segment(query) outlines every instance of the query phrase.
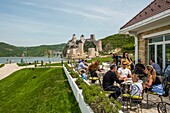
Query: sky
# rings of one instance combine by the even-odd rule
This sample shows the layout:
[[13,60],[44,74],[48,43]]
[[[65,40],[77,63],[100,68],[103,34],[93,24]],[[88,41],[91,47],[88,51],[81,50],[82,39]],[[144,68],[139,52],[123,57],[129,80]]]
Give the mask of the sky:
[[95,34],[97,40],[118,33],[120,28],[136,15],[154,0],[0,0],[0,42],[3,42],[17,46],[29,46],[48,45],[64,43],[71,39],[73,34],[76,34],[78,40],[82,34],[87,38],[89,38],[91,34]]

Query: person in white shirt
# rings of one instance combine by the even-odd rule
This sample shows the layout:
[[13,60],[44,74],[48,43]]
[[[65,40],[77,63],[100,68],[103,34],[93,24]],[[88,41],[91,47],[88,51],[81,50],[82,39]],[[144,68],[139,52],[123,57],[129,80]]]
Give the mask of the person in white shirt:
[[131,72],[128,68],[126,68],[127,63],[125,62],[127,61],[123,61],[121,66],[118,70],[118,78],[131,78],[132,77]]
[[138,82],[139,79],[137,75],[133,75],[132,80],[133,82],[130,87],[131,93],[129,93],[133,96],[142,96],[143,91],[143,87],[141,82]]

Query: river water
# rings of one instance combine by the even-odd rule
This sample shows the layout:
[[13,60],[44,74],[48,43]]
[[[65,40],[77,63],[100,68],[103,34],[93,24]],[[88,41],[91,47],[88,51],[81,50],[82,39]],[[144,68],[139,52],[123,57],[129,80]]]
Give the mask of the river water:
[[14,63],[21,63],[22,59],[24,63],[25,62],[29,62],[28,63],[32,62],[37,61],[40,63],[42,59],[43,62],[61,62],[61,60],[65,61],[65,59],[58,57],[54,57],[50,58],[46,57],[0,57],[0,64],[7,63],[11,63],[9,62]]

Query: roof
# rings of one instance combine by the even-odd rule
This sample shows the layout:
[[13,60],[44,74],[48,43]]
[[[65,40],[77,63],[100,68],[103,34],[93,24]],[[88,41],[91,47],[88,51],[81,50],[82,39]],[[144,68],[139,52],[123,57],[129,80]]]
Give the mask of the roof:
[[123,29],[134,24],[146,19],[153,16],[165,11],[169,9],[170,9],[170,0],[155,0],[151,3],[145,8],[140,12],[133,18],[122,27],[119,29]]

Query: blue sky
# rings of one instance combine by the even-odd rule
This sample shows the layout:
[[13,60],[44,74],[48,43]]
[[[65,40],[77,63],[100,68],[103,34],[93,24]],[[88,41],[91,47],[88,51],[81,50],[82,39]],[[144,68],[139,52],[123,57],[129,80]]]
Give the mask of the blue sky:
[[78,39],[82,33],[88,38],[91,34],[95,34],[97,39],[105,38],[107,36],[117,33],[121,27],[138,13],[149,4],[154,0],[0,0],[0,42],[5,42],[13,45],[20,46],[34,46],[46,44],[50,45],[55,44],[65,43],[72,38],[72,34],[76,34]]

